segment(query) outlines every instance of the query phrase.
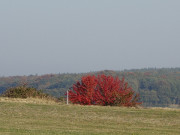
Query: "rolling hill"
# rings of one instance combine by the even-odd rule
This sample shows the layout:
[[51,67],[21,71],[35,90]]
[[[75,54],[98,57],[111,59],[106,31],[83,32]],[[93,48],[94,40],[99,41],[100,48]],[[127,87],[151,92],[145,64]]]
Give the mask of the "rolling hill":
[[45,92],[56,97],[64,97],[67,90],[78,80],[84,75],[89,74],[104,74],[108,75],[117,76],[121,79],[123,77],[125,77],[125,79],[133,89],[135,91],[139,93],[144,106],[169,107],[174,107],[174,106],[178,107],[180,104],[180,68],[163,68],[159,69],[151,68],[149,69],[139,69],[119,71],[106,70],[102,71],[85,73],[73,74],[48,74],[39,76],[37,75],[22,76],[0,77],[0,93],[11,87],[13,87],[21,85],[25,83],[27,83],[29,87],[32,87],[43,90]]
[[0,98],[0,134],[5,135],[14,134],[12,135],[17,135],[21,134],[26,135],[52,135],[56,134],[67,135],[82,135],[86,134],[93,135],[130,135],[128,134],[135,135],[153,135],[151,134],[160,135],[164,134],[169,135],[179,135],[180,131],[180,109],[160,108],[133,108],[102,106],[87,106],[73,105],[69,105],[54,103],[46,103],[42,100],[43,101],[32,99],[8,99]]

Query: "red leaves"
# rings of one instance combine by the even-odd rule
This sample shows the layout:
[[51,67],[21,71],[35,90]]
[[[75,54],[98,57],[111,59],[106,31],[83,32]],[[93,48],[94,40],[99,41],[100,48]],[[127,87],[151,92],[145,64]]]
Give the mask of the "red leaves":
[[97,80],[95,76],[86,76],[81,78],[81,82],[82,83],[78,82],[77,83],[73,85],[73,88],[72,86],[73,92],[71,89],[69,92],[69,98],[71,102],[79,104],[90,105],[95,103],[93,103],[94,99],[95,91],[97,84]]
[[69,92],[69,99],[72,103],[86,105],[107,105],[126,106],[137,106],[135,105],[140,104],[142,103],[138,103],[139,97],[139,96],[137,93],[135,96],[135,92],[134,92],[131,87],[128,87],[128,83],[125,82],[123,77],[122,81],[121,79],[120,81],[118,77],[114,78],[112,76],[98,75],[98,77],[88,75],[90,76],[85,76],[81,78],[81,82],[78,81],[77,83],[73,85],[73,86]]

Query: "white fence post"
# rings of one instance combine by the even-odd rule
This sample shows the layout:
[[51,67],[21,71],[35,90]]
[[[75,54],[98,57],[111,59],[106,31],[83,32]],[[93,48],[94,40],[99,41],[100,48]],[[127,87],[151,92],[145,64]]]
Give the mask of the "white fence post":
[[67,91],[67,106],[69,103],[68,99],[69,101],[68,97],[69,99],[68,93],[68,89]]

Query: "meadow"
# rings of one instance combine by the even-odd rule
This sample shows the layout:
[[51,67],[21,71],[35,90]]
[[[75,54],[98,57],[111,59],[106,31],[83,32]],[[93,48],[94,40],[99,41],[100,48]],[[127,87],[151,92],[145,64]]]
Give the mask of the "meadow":
[[42,100],[28,99],[16,99],[0,98],[0,135],[110,135],[108,134],[115,135],[153,135],[151,134],[160,135],[179,135],[180,131],[180,109],[160,108],[133,108],[102,106],[93,106],[69,105],[52,102],[47,102]]

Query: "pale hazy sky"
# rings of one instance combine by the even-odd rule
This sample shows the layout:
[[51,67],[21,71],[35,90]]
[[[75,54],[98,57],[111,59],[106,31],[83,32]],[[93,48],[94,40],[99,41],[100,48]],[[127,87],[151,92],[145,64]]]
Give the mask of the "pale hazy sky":
[[118,70],[140,68],[154,67],[158,68],[165,67],[180,67],[180,0],[0,0],[0,76],[40,74],[53,73],[74,73],[95,71],[108,69],[111,70]]

